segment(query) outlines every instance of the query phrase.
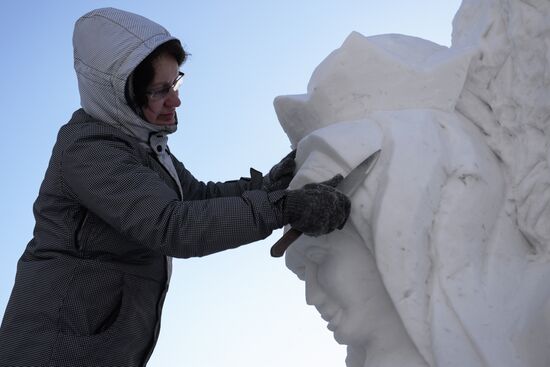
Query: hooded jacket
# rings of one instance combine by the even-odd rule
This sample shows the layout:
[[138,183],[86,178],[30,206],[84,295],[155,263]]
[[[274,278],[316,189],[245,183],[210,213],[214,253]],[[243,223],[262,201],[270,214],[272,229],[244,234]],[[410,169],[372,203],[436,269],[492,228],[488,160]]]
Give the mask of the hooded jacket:
[[201,183],[171,154],[167,144],[167,135],[176,128],[156,126],[140,118],[126,103],[125,92],[127,77],[143,59],[159,45],[173,38],[165,29],[143,17],[115,9],[96,9],[76,21],[74,36],[75,67],[78,77],[82,108],[76,111],[69,122],[60,129],[45,176],[33,208],[36,222],[33,236],[18,263],[15,283],[0,329],[0,366],[145,366],[158,337],[162,306],[168,286],[169,263],[167,256],[183,258],[206,255],[265,238],[275,229],[285,225],[280,208],[284,192],[255,190],[259,185],[248,179],[220,183]]

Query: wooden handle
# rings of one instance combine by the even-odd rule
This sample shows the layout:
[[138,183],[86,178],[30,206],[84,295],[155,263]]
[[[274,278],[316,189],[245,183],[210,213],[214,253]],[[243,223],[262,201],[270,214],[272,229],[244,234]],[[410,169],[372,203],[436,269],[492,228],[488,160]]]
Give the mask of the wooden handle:
[[272,257],[281,257],[289,246],[298,238],[302,235],[302,232],[296,229],[292,228],[286,232],[272,247],[270,252]]

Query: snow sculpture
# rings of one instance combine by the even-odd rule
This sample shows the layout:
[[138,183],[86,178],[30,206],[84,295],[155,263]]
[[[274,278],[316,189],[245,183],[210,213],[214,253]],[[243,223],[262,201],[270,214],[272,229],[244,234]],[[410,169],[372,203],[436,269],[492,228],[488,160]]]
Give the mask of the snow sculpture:
[[292,144],[297,147],[298,172],[290,187],[301,187],[305,182],[325,180],[337,173],[346,174],[374,150],[383,149],[377,164],[360,189],[352,197],[352,213],[344,230],[317,238],[302,236],[287,250],[286,265],[306,283],[306,301],[316,307],[339,343],[348,345],[347,367],[477,366],[550,367],[550,181],[549,156],[550,78],[548,59],[550,3],[546,1],[490,0],[465,0],[454,19],[453,47],[447,48],[422,39],[400,35],[363,36],[354,32],[315,69],[305,95],[281,96],[274,101],[277,115]]

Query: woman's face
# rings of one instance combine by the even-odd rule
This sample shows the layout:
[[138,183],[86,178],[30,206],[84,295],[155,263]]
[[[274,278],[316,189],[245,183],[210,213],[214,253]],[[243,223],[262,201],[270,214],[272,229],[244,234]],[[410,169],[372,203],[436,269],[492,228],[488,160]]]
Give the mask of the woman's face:
[[[176,123],[176,108],[180,106],[181,102],[178,96],[178,92],[170,89],[168,94],[162,98],[154,100],[148,96],[148,104],[143,107],[143,113],[146,120],[152,124],[161,125],[171,125]],[[179,70],[179,66],[176,60],[171,55],[163,54],[153,61],[154,75],[154,79],[146,90],[153,91],[168,87],[172,85],[178,76]]]

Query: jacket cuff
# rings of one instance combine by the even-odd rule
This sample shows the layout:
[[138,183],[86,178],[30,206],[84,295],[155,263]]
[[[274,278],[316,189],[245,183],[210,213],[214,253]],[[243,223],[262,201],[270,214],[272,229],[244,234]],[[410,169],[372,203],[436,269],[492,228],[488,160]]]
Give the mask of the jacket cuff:
[[285,217],[284,212],[284,207],[287,194],[287,190],[278,190],[267,193],[268,199],[274,208],[276,213],[277,221],[280,225],[280,227],[289,224],[289,220]]
[[263,174],[259,171],[253,168],[250,168],[250,177],[249,190],[261,190],[263,185]]

